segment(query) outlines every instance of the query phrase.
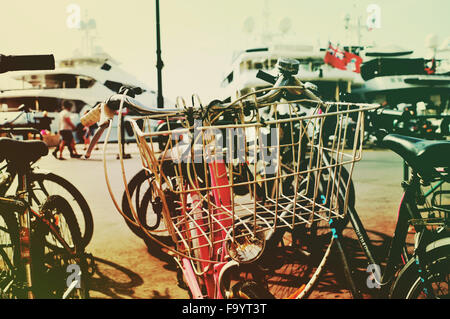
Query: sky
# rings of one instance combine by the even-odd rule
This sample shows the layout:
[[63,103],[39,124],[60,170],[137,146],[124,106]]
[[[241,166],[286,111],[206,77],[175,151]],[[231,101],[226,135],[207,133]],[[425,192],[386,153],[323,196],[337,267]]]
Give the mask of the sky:
[[[381,28],[370,31],[361,30],[362,43],[381,45],[395,44],[424,55],[426,51],[426,37],[434,33],[440,43],[450,36],[450,0],[317,0],[313,1],[295,0],[160,0],[161,33],[163,68],[163,93],[173,99],[177,96],[188,97],[195,92],[208,101],[217,94],[223,76],[228,69],[233,52],[251,45],[255,35],[261,34],[264,27],[274,33],[280,33],[281,20],[290,20],[288,33],[300,43],[325,44],[329,41],[341,43],[356,40],[355,33],[348,33],[344,27],[344,18],[347,13],[355,26],[358,16],[363,26],[368,17],[367,6],[374,3],[380,8]],[[81,46],[83,32],[69,27],[73,12],[68,10],[72,4],[80,8],[81,19],[95,19],[96,29],[90,33],[94,38],[94,43],[122,64],[120,66],[156,90],[156,47],[155,0],[129,0],[125,1],[111,0],[1,0],[0,35],[1,42],[0,54],[42,54],[53,53],[56,59],[69,57]],[[244,28],[245,23],[253,19],[253,28]]]

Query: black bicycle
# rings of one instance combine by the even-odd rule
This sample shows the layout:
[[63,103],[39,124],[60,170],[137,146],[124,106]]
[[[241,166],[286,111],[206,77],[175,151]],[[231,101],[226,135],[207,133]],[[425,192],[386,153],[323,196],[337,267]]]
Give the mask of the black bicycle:
[[[18,184],[17,192],[14,196],[0,197],[0,297],[5,298],[86,298],[88,294],[86,283],[88,272],[87,256],[84,252],[84,247],[81,241],[81,234],[76,217],[68,201],[60,195],[51,195],[36,209],[30,205],[34,192],[29,188],[28,175],[31,163],[48,154],[47,145],[41,141],[19,141],[8,138],[0,138],[0,160],[7,160],[8,166],[7,170],[17,174]],[[4,187],[9,178],[4,178],[0,183],[0,187]],[[72,282],[68,273],[73,269],[75,273]]]
[[[30,166],[27,175],[28,187],[31,191],[30,202],[31,206],[38,207],[42,205],[48,197],[55,194],[60,195],[66,199],[72,208],[79,223],[81,231],[81,242],[85,248],[91,241],[93,234],[93,218],[91,210],[86,200],[79,190],[74,185],[64,178],[51,172],[42,170],[35,166]],[[13,70],[54,69],[54,59],[52,55],[36,56],[6,56],[0,55],[0,73]],[[0,124],[0,132],[12,138],[18,135],[24,137],[30,135],[39,136],[42,141],[42,136],[36,128],[32,127],[19,127],[15,126],[15,122],[29,111],[22,106],[18,115],[11,120]],[[12,172],[11,176],[5,175],[7,164],[0,167],[0,174],[5,178],[5,182],[0,190],[0,196],[15,194],[12,182],[17,172]]]
[[[349,218],[368,263],[368,269],[371,273],[369,279],[366,283],[369,288],[377,288],[379,296],[399,299],[432,298],[449,298],[450,264],[450,192],[448,188],[450,163],[449,157],[442,155],[450,153],[450,142],[444,141],[431,141],[405,136],[393,134],[386,134],[382,140],[382,144],[402,157],[412,171],[411,176],[402,182],[404,192],[399,209],[397,222],[394,233],[385,262],[384,271],[381,271],[381,263],[375,259],[370,240],[355,208],[350,206],[347,214]],[[341,242],[343,226],[333,223],[329,224],[333,230],[344,268],[344,272],[349,283],[351,293],[356,298],[361,298],[361,287],[357,287],[353,279],[351,268],[345,249]],[[414,249],[410,248],[407,242],[407,237],[411,226],[414,232]]]
[[[31,162],[27,174],[28,189],[30,193],[28,204],[32,207],[37,208],[43,205],[47,198],[53,195],[59,195],[65,198],[73,211],[80,227],[81,235],[81,243],[85,248],[90,242],[93,235],[93,216],[87,201],[78,189],[74,185],[64,178],[56,174],[49,171],[41,170]],[[14,194],[15,178],[19,173],[15,171],[8,171],[8,163],[5,163],[0,169],[0,177],[4,180],[4,184],[0,188],[0,196],[5,196]]]
[[[37,173],[32,168],[32,164],[48,153],[48,146],[40,140],[21,141],[5,137],[0,139],[0,162],[7,161],[0,176],[0,298],[84,298],[88,296],[87,280],[88,272],[88,257],[85,253],[79,226],[71,204],[65,197],[49,191],[43,185],[49,180],[59,183],[61,182],[56,175]],[[38,56],[0,56],[0,72],[28,69],[54,69],[54,59],[52,55]],[[14,194],[8,194],[8,190],[12,189],[13,180],[17,180],[17,187]]]

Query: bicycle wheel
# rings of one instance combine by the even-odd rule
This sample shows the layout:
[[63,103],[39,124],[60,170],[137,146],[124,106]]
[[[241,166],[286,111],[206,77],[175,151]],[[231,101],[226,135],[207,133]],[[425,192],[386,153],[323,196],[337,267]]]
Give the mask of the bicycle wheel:
[[332,243],[332,238],[329,226],[326,221],[316,221],[311,226],[299,225],[293,229],[279,230],[275,233],[268,247],[263,260],[259,264],[262,270],[261,274],[263,279],[267,284],[269,292],[278,299],[284,299],[297,298],[300,294],[304,299],[311,293],[322,271],[329,254]]
[[21,299],[26,298],[27,295],[25,287],[25,273],[20,261],[19,241],[18,222],[16,216],[13,212],[0,212],[0,299]]
[[426,255],[422,259],[426,260],[421,262],[420,267],[416,263],[416,258],[411,258],[401,271],[391,289],[390,298],[397,299],[426,299],[431,298],[450,299],[449,285],[450,283],[450,238],[447,237],[436,241],[428,245],[426,249]]
[[[299,296],[303,298],[307,297],[311,292],[319,277],[328,258],[331,249],[332,241],[332,234],[327,219],[319,219],[314,221],[310,224],[300,223],[292,228],[278,226],[274,233],[267,239],[266,247],[260,260],[256,262],[257,267],[254,268],[253,278],[258,282],[264,282],[267,286],[270,293],[278,299],[296,298]],[[313,198],[314,184],[311,177],[309,185],[307,180],[303,180],[298,187],[298,192],[304,196],[309,198]],[[327,185],[322,181],[319,188],[319,195],[316,200],[323,201],[321,194]],[[286,184],[281,186],[285,188]],[[295,187],[292,190],[294,193]]]
[[[87,270],[88,266],[84,251],[84,247],[81,242],[81,233],[74,213],[69,202],[62,197],[57,195],[51,195],[43,205],[41,211],[46,221],[38,219],[35,223],[32,239],[33,280],[33,292],[37,298],[58,298],[84,299],[89,297],[87,281],[89,275]],[[75,250],[75,253],[63,245],[59,237],[63,238],[66,243]],[[49,221],[53,229],[47,224]],[[67,222],[62,223],[63,219]]]
[[83,247],[86,247],[92,239],[94,226],[92,213],[88,204],[84,197],[76,187],[68,181],[62,177],[52,173],[45,174],[43,173],[33,173],[29,176],[31,188],[30,193],[31,207],[41,207],[50,195],[60,195],[68,201],[75,215],[81,231],[81,243]]
[[[165,237],[169,237],[169,233],[157,231],[165,226],[162,220],[162,204],[153,187],[152,188],[153,178],[143,169],[132,178],[128,184],[128,189],[139,219],[139,221],[144,228],[159,238]],[[122,210],[126,216],[132,220],[134,219],[127,196],[126,192],[124,192],[122,198]],[[146,239],[149,238],[140,227],[133,224],[124,217],[125,222],[132,232],[141,238]]]

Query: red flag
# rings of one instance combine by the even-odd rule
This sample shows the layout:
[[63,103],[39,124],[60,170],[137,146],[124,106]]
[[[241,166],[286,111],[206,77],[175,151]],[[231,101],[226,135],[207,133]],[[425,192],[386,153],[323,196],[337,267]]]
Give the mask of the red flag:
[[345,55],[343,51],[339,50],[339,48],[334,48],[329,42],[329,46],[327,50],[326,54],[324,58],[324,62],[334,67],[342,70],[346,70],[346,64]]
[[427,74],[432,75],[430,74],[435,74],[436,70],[436,62],[434,58],[433,58],[431,62],[431,67],[425,67],[425,70]]
[[355,54],[346,51],[344,52],[346,64],[346,69],[353,72],[360,73],[360,66],[362,62],[362,58],[359,56]]

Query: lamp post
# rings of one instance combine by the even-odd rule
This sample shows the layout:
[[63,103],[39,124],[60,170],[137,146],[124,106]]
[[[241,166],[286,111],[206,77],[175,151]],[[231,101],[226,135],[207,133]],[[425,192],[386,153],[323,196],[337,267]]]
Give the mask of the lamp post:
[[164,100],[162,90],[162,69],[164,65],[164,64],[161,58],[161,49],[160,28],[160,23],[159,4],[159,0],[155,0],[156,2],[156,35],[157,45],[156,49],[157,57],[157,65],[156,63],[157,71],[157,81],[158,87],[157,104],[158,108],[163,108],[164,106]]

